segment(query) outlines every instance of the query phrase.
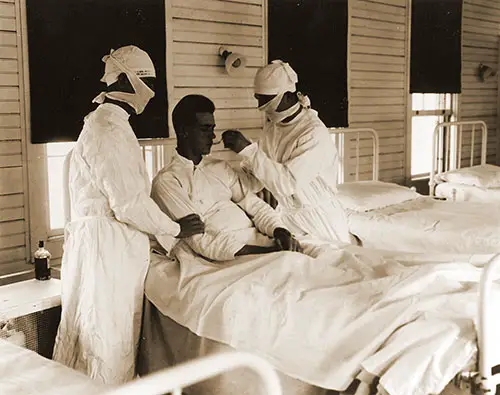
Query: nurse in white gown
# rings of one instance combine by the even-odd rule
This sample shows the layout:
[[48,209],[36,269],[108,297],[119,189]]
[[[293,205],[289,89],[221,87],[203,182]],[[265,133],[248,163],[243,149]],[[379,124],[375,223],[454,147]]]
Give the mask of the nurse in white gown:
[[257,72],[254,85],[255,96],[258,101],[259,109],[265,112],[267,119],[260,141],[253,144],[238,131],[232,130],[223,133],[224,145],[244,157],[242,167],[260,181],[264,187],[272,193],[278,202],[278,208],[287,227],[293,232],[299,235],[306,235],[327,241],[351,242],[345,213],[336,195],[337,189],[338,153],[327,128],[319,118],[317,112],[309,108],[309,100],[296,91],[297,75],[287,63],[277,60]]
[[57,361],[82,372],[99,381],[109,384],[123,383],[134,377],[136,351],[140,330],[145,275],[149,264],[149,235],[155,235],[166,250],[170,250],[177,238],[186,237],[203,232],[203,224],[197,215],[192,215],[175,222],[165,215],[149,196],[151,187],[138,142],[128,120],[131,113],[141,114],[154,93],[149,86],[155,78],[155,69],[147,53],[134,46],[127,46],[114,51],[102,59],[106,64],[103,80],[109,87],[94,100],[100,105],[85,118],[84,126],[73,151],[70,166],[70,192],[73,217],[66,230],[62,269],[62,314],[53,357]]

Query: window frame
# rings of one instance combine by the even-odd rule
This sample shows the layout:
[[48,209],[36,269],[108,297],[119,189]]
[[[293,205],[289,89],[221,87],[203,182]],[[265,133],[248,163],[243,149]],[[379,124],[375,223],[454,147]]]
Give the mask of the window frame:
[[[450,109],[420,110],[413,110],[413,93],[408,93],[409,97],[408,114],[408,123],[407,121],[408,128],[407,161],[407,176],[411,182],[415,181],[428,179],[430,176],[430,171],[425,173],[413,174],[412,169],[412,145],[414,132],[413,129],[413,117],[435,116],[439,117],[438,123],[447,122],[452,122],[456,120],[458,116],[458,110],[459,94],[451,93],[429,93],[427,94],[446,95],[450,95]],[[451,138],[451,134],[453,133],[453,129],[445,128],[444,132],[445,134],[445,139]],[[445,151],[445,146],[440,147],[441,153],[441,158],[444,158],[447,154]]]

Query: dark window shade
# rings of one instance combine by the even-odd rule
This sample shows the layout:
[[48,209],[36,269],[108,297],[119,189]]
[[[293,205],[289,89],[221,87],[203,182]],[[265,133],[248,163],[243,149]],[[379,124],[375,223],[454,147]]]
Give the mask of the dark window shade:
[[461,93],[461,42],[462,0],[412,0],[410,87],[410,93]]
[[280,59],[288,62],[297,73],[299,77],[298,89],[310,97],[313,108],[319,112],[319,116],[328,127],[348,127],[347,79],[347,29],[348,15],[347,0],[268,0],[268,29],[269,33],[268,42],[268,60]]
[[105,86],[100,80],[104,72],[104,63],[100,60],[112,49],[127,45],[135,45],[149,53],[155,65],[157,75],[155,96],[140,116],[131,115],[130,121],[138,138],[168,137],[166,75],[165,0],[26,0],[27,6],[31,127],[31,143],[42,143],[58,141],[76,141],[83,125],[83,118],[97,106],[91,101]]

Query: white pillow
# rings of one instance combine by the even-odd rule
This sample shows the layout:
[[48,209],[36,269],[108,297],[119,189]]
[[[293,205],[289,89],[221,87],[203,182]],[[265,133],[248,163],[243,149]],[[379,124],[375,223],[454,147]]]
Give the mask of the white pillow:
[[364,212],[382,208],[418,198],[422,195],[406,187],[396,184],[377,181],[359,181],[357,182],[350,182],[338,185],[338,197],[344,208],[359,212]]
[[476,186],[484,188],[495,188],[500,187],[500,167],[488,164],[480,165],[449,171],[436,176],[436,182],[448,182],[473,186]]

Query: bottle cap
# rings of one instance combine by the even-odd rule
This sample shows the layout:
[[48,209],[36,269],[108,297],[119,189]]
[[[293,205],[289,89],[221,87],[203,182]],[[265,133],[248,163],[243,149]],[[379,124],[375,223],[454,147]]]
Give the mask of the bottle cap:
[[44,246],[44,241],[39,241],[39,245],[38,243],[39,248],[43,248]]

